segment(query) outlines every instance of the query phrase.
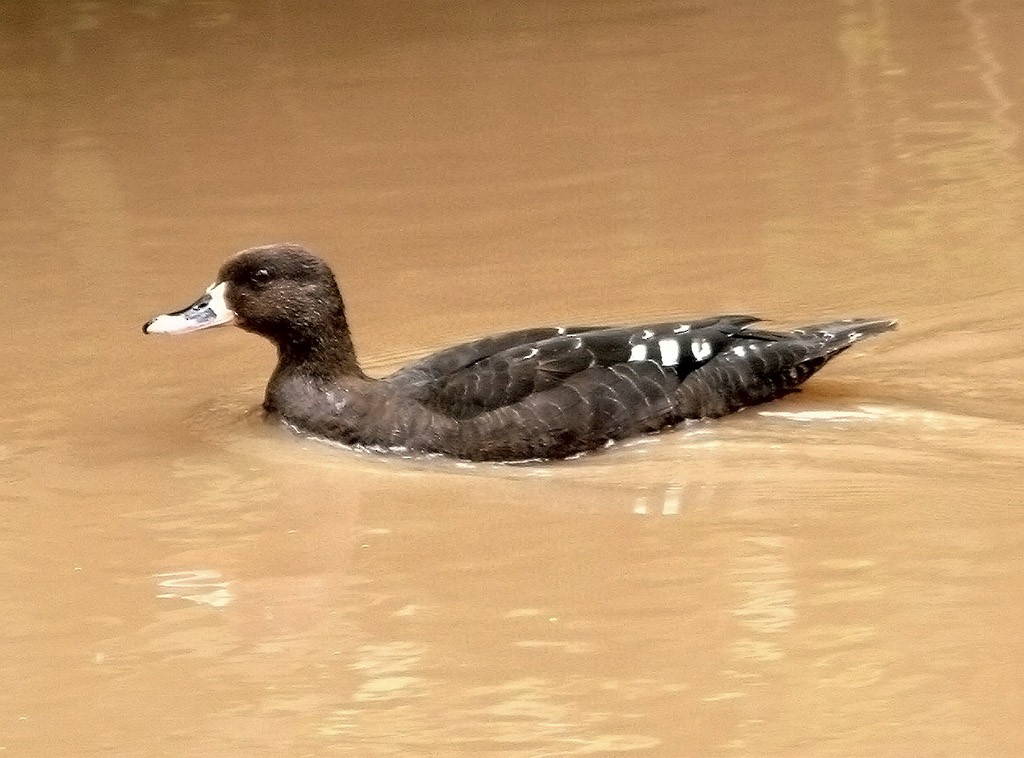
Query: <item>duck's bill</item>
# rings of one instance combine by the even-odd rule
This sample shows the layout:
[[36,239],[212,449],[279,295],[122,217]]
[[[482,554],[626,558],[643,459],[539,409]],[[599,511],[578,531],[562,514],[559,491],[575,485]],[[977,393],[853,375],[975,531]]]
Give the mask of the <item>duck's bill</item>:
[[145,334],[182,334],[232,323],[235,319],[235,314],[227,305],[224,294],[226,283],[220,283],[209,287],[203,296],[194,303],[182,310],[157,316],[142,327]]

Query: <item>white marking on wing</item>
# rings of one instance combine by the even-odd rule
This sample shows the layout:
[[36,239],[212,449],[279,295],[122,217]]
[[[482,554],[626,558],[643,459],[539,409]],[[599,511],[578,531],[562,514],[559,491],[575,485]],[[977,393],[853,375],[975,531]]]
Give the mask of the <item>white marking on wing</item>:
[[713,349],[711,343],[705,339],[694,339],[691,343],[691,349],[694,359],[701,362],[705,361],[712,356]]
[[648,349],[646,345],[642,344],[638,344],[633,346],[628,360],[632,362],[640,362],[646,360],[647,358]]
[[644,329],[642,332],[642,339],[647,340],[654,336],[655,332],[649,329]]
[[691,328],[689,324],[680,324],[672,330],[676,334],[688,332]]
[[731,351],[734,354],[739,357],[743,357],[746,355],[747,349],[744,345],[737,345],[732,348]]
[[674,339],[663,339],[658,342],[659,349],[661,354],[661,362],[663,366],[674,366],[678,365],[680,358],[680,346],[678,340]]

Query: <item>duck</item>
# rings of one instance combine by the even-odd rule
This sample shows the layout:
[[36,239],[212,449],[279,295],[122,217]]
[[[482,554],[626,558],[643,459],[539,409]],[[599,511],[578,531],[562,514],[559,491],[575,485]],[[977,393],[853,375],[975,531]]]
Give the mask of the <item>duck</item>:
[[437,351],[383,378],[371,378],[359,366],[338,282],[328,264],[311,250],[297,244],[276,244],[245,249],[228,258],[202,296],[184,309],[156,316],[142,327],[145,334],[182,334],[230,324],[268,339],[277,348],[277,362],[266,387],[263,409],[300,433],[355,447],[418,454],[439,454],[472,461],[514,461],[569,458],[629,438],[660,431],[690,420],[716,418],[790,394],[832,359],[862,339],[895,329],[895,319],[849,318],[780,331],[757,328],[759,317],[726,315],[625,326],[559,326],[522,329],[486,337]]

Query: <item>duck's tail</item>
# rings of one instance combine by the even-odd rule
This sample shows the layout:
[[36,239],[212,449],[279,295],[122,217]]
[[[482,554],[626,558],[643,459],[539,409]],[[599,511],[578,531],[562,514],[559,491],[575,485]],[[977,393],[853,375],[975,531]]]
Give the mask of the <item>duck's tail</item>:
[[830,358],[844,351],[855,343],[868,337],[893,330],[899,326],[895,319],[863,319],[848,319],[801,327],[792,331],[793,336],[814,342],[820,346],[822,357]]

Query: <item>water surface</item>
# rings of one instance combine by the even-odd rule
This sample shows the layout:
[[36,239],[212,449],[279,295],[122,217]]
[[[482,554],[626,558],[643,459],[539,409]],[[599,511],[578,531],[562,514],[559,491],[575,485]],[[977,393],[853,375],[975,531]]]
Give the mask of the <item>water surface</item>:
[[[1001,1],[712,2],[163,2],[11,3],[0,9],[0,223],[6,359],[0,365],[0,608],[0,753],[31,756],[670,756],[1015,756],[1024,753],[1021,721],[1024,421],[1021,405],[1021,99],[1024,89],[1020,7]],[[139,325],[155,313],[190,302],[235,248],[294,239],[318,248],[338,271],[363,364],[379,375],[436,346],[535,324],[628,321],[747,311],[789,324],[849,315],[900,317],[903,328],[847,352],[798,394],[766,407],[624,445],[579,460],[540,466],[477,466],[359,454],[300,439],[262,420],[257,408],[274,356],[266,343],[232,329],[175,340],[143,337]]]

